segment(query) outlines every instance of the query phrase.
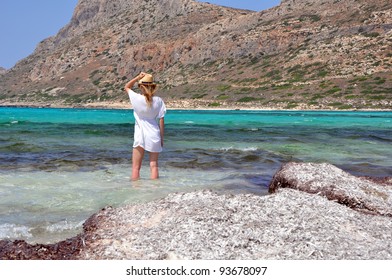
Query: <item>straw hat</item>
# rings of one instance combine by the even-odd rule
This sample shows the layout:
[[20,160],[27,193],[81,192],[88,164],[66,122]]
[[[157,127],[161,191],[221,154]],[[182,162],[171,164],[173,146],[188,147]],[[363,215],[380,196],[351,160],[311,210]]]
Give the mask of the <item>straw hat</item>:
[[141,85],[155,85],[153,78],[154,77],[150,74],[145,74],[145,76],[141,79],[139,80],[138,84]]

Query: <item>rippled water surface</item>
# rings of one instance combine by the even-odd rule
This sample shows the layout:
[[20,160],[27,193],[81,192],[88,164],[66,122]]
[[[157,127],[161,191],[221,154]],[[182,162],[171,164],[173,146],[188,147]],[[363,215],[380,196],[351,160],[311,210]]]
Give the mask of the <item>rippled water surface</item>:
[[392,176],[392,132],[392,112],[318,112],[296,111],[193,111],[170,110],[166,116],[165,148],[160,157],[160,167],[161,179],[154,181],[149,180],[148,159],[144,163],[142,174],[143,179],[137,182],[129,182],[134,119],[130,110],[35,109],[29,108],[0,108],[0,238],[25,239],[31,242],[53,242],[76,234],[87,217],[106,205],[115,206],[133,202],[146,201],[163,196],[168,193],[207,188],[222,192],[248,192],[262,195],[266,193],[269,181],[282,163],[290,161],[329,162],[353,174],[379,177]]

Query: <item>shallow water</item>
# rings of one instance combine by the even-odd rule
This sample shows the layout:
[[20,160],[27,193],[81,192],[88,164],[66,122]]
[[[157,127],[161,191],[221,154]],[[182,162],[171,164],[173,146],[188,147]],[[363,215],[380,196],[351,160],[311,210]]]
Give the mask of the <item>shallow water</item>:
[[110,205],[116,206],[128,203],[148,201],[170,193],[208,188],[221,192],[266,194],[269,181],[283,162],[294,161],[328,162],[356,175],[385,177],[392,176],[392,133],[392,112],[318,112],[292,111],[169,111],[165,119],[165,148],[160,157],[160,179],[154,182],[148,179],[148,159],[144,162],[141,181],[129,182],[130,162],[134,120],[130,110],[35,109],[29,108],[0,108],[0,238],[25,239],[30,242],[54,242],[77,234],[86,218],[101,208]]

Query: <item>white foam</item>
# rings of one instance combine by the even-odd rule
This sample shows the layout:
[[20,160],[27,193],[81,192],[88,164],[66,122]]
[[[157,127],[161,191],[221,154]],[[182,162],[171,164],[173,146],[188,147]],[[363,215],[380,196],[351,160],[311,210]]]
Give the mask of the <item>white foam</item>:
[[0,224],[0,240],[3,239],[27,239],[32,237],[32,235],[30,232],[31,229],[29,227],[21,225],[13,224],[5,223],[7,224]]
[[229,147],[225,147],[217,149],[217,150],[224,151],[246,151],[244,152],[252,151],[256,151],[260,148],[256,147],[236,147],[233,146]]
[[84,222],[85,221],[76,222],[72,222],[65,220],[67,221],[61,221],[57,223],[47,226],[46,226],[45,230],[51,233],[57,233],[65,231],[74,230],[81,228]]

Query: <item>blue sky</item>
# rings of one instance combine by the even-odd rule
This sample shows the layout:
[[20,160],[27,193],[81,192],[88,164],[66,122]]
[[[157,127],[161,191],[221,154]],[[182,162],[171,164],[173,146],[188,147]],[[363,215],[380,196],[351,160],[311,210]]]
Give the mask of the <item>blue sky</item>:
[[[78,0],[0,0],[0,67],[9,69],[18,61],[26,57],[32,53],[40,41],[56,34],[64,26],[70,21],[73,11],[77,4]],[[281,0],[208,0],[203,2],[208,2],[213,4],[259,11],[278,5]]]
[[212,4],[214,4],[231,7],[259,11],[267,9],[277,5],[282,1],[278,0],[197,0],[200,2],[208,2]]

